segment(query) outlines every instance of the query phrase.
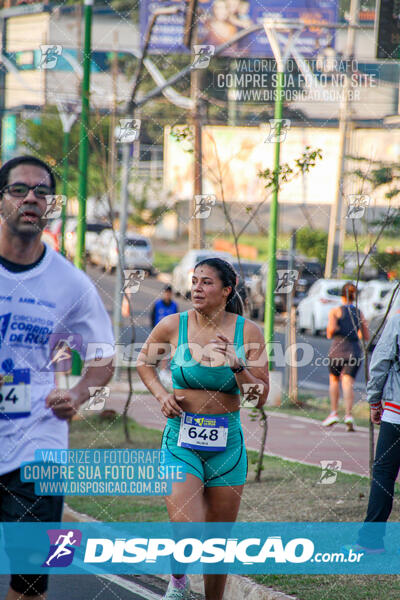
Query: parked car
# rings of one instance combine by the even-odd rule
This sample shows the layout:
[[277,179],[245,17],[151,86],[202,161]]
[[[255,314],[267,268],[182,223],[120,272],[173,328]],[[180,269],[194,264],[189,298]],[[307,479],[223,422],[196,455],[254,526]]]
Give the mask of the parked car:
[[[299,303],[297,309],[297,324],[298,330],[303,334],[306,329],[310,331],[311,335],[318,335],[325,332],[328,322],[328,316],[331,309],[341,305],[341,291],[343,286],[346,282],[345,280],[331,279],[320,279],[312,285],[307,295]],[[358,288],[359,290],[363,287],[363,283],[359,282]]]
[[[385,315],[394,290],[398,282],[387,282],[392,284],[392,286],[385,295],[380,302],[376,303],[382,308],[377,308],[370,318],[367,318],[371,338],[379,328],[383,320]],[[388,319],[398,312],[400,312],[400,294],[398,289],[393,298],[392,304],[387,317]],[[371,345],[371,351],[376,345],[383,329],[383,326]]]
[[[99,234],[105,230],[111,230],[111,224],[100,222],[86,222],[85,243],[85,248],[86,254],[90,261],[92,251],[97,242]],[[75,257],[77,240],[77,219],[68,219],[66,223],[65,232],[65,246],[66,254],[72,261]]]
[[[308,259],[298,256],[295,258],[294,270],[298,271],[298,276],[294,290],[293,302],[296,307],[299,302],[307,293],[316,280],[322,278],[323,274],[322,265],[316,260],[312,259]],[[259,318],[263,319],[265,303],[265,295],[268,267],[268,263],[264,263],[258,275],[253,278],[249,285],[249,300],[252,307],[250,315],[254,318]],[[286,310],[288,294],[279,292],[275,294],[275,307],[278,313]],[[289,271],[289,257],[278,256],[276,260],[276,283],[278,283],[279,271]]]
[[244,306],[252,312],[252,309],[250,297],[250,292],[254,278],[259,276],[263,263],[254,261],[250,261],[241,259],[240,264],[236,260],[232,264],[239,276],[239,281],[237,285],[237,290],[242,299]]
[[189,250],[173,270],[172,279],[172,285],[176,293],[185,297],[190,297],[190,293],[192,282],[192,277],[195,265],[202,260],[206,258],[217,257],[224,259],[232,264],[233,258],[231,254],[222,251],[218,252],[203,249],[201,250]]
[[359,295],[358,306],[363,313],[367,321],[371,321],[374,317],[379,315],[383,312],[384,313],[390,300],[391,294],[397,284],[397,281],[371,280],[365,286]]
[[[134,269],[136,268],[146,270],[150,275],[153,271],[153,253],[151,241],[148,238],[134,232],[127,231],[125,238],[125,267],[129,269]],[[100,266],[105,270],[111,272],[115,269],[118,263],[118,248],[113,230],[105,230],[99,236],[96,244],[92,251],[91,256],[92,262]],[[117,232],[117,238],[119,238],[119,233]]]

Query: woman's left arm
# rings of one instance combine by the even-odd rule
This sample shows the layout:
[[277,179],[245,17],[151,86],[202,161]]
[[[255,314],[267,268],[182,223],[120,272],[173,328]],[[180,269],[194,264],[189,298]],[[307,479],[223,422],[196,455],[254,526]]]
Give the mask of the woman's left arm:
[[243,333],[244,339],[244,347],[246,358],[246,364],[241,365],[240,361],[236,354],[233,344],[224,336],[218,335],[217,345],[216,350],[225,355],[232,369],[237,369],[244,365],[244,369],[239,372],[234,374],[241,393],[248,393],[249,390],[244,391],[243,384],[253,384],[258,387],[254,391],[259,397],[256,408],[261,408],[265,403],[267,399],[269,391],[269,383],[268,360],[263,334],[258,326],[253,322],[246,319]]

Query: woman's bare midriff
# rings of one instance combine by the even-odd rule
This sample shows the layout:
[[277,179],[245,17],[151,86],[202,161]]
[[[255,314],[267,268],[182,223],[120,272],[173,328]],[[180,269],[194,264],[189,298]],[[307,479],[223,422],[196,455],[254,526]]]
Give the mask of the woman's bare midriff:
[[[189,412],[199,414],[220,414],[238,411],[240,408],[240,394],[228,394],[217,391],[211,391],[195,389],[174,389],[173,392],[177,402],[184,412]],[[184,397],[181,401],[178,397]]]

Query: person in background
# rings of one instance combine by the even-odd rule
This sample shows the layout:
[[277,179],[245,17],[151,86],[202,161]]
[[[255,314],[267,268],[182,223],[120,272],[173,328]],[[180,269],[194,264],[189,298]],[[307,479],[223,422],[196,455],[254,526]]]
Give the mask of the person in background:
[[387,323],[372,355],[369,372],[369,378],[367,386],[367,400],[370,406],[371,422],[380,426],[375,456],[367,513],[364,524],[360,531],[355,549],[365,551],[366,555],[385,553],[384,538],[386,531],[386,523],[392,510],[395,484],[400,468],[400,374],[399,351],[400,329],[400,314],[395,314]]
[[[150,315],[151,325],[152,330],[165,316],[178,313],[179,311],[178,304],[173,299],[173,291],[171,285],[166,285],[163,290],[161,298],[155,301],[152,307]],[[160,378],[163,383],[167,384],[171,384],[171,378],[168,369],[168,359],[166,358],[160,362]]]
[[345,416],[344,421],[348,431],[354,431],[354,420],[352,416],[352,409],[354,398],[354,383],[361,361],[361,354],[360,339],[364,338],[366,342],[369,338],[369,331],[365,318],[361,312],[354,304],[357,291],[355,285],[350,282],[343,286],[341,294],[342,306],[333,308],[329,314],[327,332],[327,338],[333,340],[329,353],[329,389],[331,408],[331,412],[323,422],[323,426],[327,427],[336,424],[339,420],[337,411],[338,407],[341,382],[345,407]]

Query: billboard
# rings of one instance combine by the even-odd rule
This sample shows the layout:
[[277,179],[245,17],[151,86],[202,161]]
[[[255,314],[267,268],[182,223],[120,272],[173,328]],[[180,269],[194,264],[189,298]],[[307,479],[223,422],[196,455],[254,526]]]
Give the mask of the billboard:
[[[199,44],[208,44],[216,47],[228,41],[240,31],[259,24],[267,17],[281,17],[291,19],[301,19],[305,22],[321,22],[321,27],[308,28],[302,35],[299,47],[305,56],[315,56],[321,48],[333,45],[333,30],[325,29],[322,24],[336,22],[338,15],[338,0],[293,0],[289,2],[277,0],[199,0],[198,6]],[[182,6],[182,11],[176,14],[159,16],[153,29],[149,49],[153,53],[189,52],[183,44],[183,32],[187,0],[142,0],[140,20],[142,44],[144,39],[148,23],[155,10],[172,6]],[[244,38],[226,50],[223,55],[239,57],[272,57],[273,55],[263,29]]]
[[[218,201],[221,197],[221,184],[223,187],[225,200],[229,202],[239,202],[244,206],[263,202],[269,194],[264,187],[264,181],[258,176],[259,172],[272,167],[274,158],[274,144],[268,142],[268,127],[205,126],[202,130],[203,174],[203,194],[215,194]],[[300,157],[306,146],[314,148],[323,148],[323,159],[302,178],[297,178],[283,186],[280,192],[280,202],[287,203],[330,204],[335,200],[335,186],[327,186],[326,182],[335,180],[338,162],[338,130],[324,127],[292,127],[282,145],[282,161],[293,165],[295,160]],[[165,131],[164,187],[177,200],[187,200],[193,197],[194,157],[186,142],[179,141],[168,126]]]

